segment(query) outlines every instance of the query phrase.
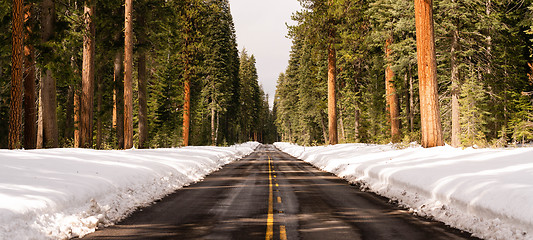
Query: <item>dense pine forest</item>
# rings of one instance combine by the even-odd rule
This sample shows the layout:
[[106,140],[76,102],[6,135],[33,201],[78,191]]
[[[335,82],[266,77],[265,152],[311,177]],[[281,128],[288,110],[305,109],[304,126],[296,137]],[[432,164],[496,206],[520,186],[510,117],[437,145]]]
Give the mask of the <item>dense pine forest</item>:
[[225,145],[252,140],[271,142],[275,140],[273,120],[265,94],[259,85],[254,56],[243,50],[239,53],[228,0],[180,0],[166,1],[144,0],[67,0],[13,1],[1,0],[0,5],[0,117],[0,148],[15,148],[82,147],[101,149],[164,147],[195,145]]
[[[255,57],[244,49],[238,50],[229,0],[173,0],[164,2],[152,0],[64,0],[14,1],[0,0],[0,125],[0,148],[22,148],[79,147],[103,149],[166,147],[194,145],[225,145],[252,140],[264,142],[285,141],[308,145],[354,142],[375,143],[406,143],[418,141],[424,146],[438,146],[445,142],[456,147],[498,147],[527,143],[533,139],[533,0],[474,0],[395,1],[391,0],[299,0],[303,9],[292,16],[297,25],[289,26],[289,36],[293,42],[287,69],[280,74],[273,108],[268,107],[268,96],[259,85]],[[416,4],[430,4],[421,8]]]
[[[338,142],[384,143],[421,141],[421,117],[419,63],[417,59],[417,31],[415,21],[415,5],[418,1],[398,0],[299,0],[304,9],[292,15],[297,25],[290,27],[290,36],[293,41],[291,56],[287,70],[279,76],[274,108],[280,140],[294,142],[304,145],[331,143],[331,138],[338,138]],[[528,0],[433,0],[434,47],[438,88],[438,108],[444,142],[457,147],[477,146],[482,147],[498,147],[525,143],[533,140],[533,105],[532,101],[533,79],[533,2]],[[333,136],[331,132],[331,112],[327,108],[332,96],[336,101],[334,115]],[[333,89],[328,89],[328,77],[333,77],[334,82]]]

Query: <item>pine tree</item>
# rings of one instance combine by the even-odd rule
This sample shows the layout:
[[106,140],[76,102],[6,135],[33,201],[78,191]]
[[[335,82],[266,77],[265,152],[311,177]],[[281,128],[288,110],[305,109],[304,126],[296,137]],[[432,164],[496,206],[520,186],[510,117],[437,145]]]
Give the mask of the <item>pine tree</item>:
[[[139,95],[138,108],[133,108],[131,122],[139,124],[138,136],[133,132],[132,140],[139,138],[139,147],[162,147],[189,144],[230,144],[239,140],[240,117],[238,113],[241,88],[239,76],[239,59],[233,22],[228,0],[202,1],[169,1],[162,4],[153,0],[141,0],[135,4],[137,41],[138,85],[132,82],[132,101]],[[39,119],[44,120],[37,126],[38,147],[70,146],[93,147],[91,135],[96,134],[96,148],[123,148],[123,101],[121,68],[122,62],[122,24],[124,20],[123,0],[95,2],[75,0],[56,5],[52,0],[44,0],[40,5],[40,16],[35,15],[35,29],[40,29],[41,38],[34,48],[36,59],[31,61],[31,54],[27,55],[26,67],[34,66],[42,71],[41,76]],[[247,139],[265,140],[271,115],[260,87],[255,84],[250,104],[252,112]],[[7,47],[11,45],[9,30],[12,6],[2,0],[0,14],[0,63],[0,76],[9,73],[10,68],[7,59],[13,55]],[[8,106],[7,83],[0,77],[3,86],[0,90],[0,123],[7,124]],[[9,132],[8,128],[0,130],[0,146],[7,146]],[[189,108],[185,109],[184,87],[188,81],[190,87]],[[180,137],[183,133],[183,124],[189,122],[189,139]],[[110,14],[90,15],[94,5],[98,5],[98,11]],[[28,83],[25,96],[30,97],[32,92]],[[27,99],[24,108],[30,108],[32,100]],[[24,140],[30,141],[34,134],[28,133]],[[29,122],[34,122],[28,114],[24,119]],[[30,123],[25,123],[25,130],[31,130]],[[47,124],[55,124],[56,131]],[[183,116],[188,116],[190,121],[184,121]],[[98,34],[94,35],[93,29],[98,29]],[[26,83],[35,82],[27,78]],[[25,148],[31,148],[30,144],[25,144]],[[29,43],[35,43],[30,36]]]
[[133,94],[132,83],[133,61],[133,35],[132,0],[125,0],[125,31],[124,74],[124,148],[129,149],[133,147]]
[[94,2],[89,1],[84,4],[85,31],[84,32],[83,58],[81,98],[80,111],[80,147],[88,148],[92,147],[93,125],[93,106],[94,84],[94,67],[95,47],[95,43],[94,10]]
[[326,51],[328,67],[328,129],[329,144],[333,145],[338,143],[337,128],[337,96],[336,91],[337,87],[336,80],[337,71],[336,64],[337,59],[336,52],[336,45],[338,41],[338,34],[337,29],[339,22],[343,17],[336,7],[340,4],[336,1],[310,0],[302,0],[301,3],[304,8],[301,12],[296,13],[292,18],[300,23],[300,25],[290,30],[292,36],[299,34],[309,37],[312,43],[316,44]]
[[257,104],[259,96],[259,89],[257,71],[255,65],[255,58],[252,54],[250,57],[244,48],[241,53],[239,77],[240,79],[240,109],[241,121],[240,125],[241,133],[240,141],[245,141],[254,140],[254,134],[256,137],[257,131],[257,118],[258,108]]
[[10,107],[9,130],[9,142],[8,149],[18,149],[22,147],[22,142],[21,138],[22,130],[22,119],[23,83],[23,23],[24,19],[23,12],[23,0],[13,0],[12,41],[12,67]]
[[388,62],[385,73],[385,77],[386,93],[386,97],[387,107],[389,111],[389,117],[391,128],[391,141],[394,143],[399,142],[401,137],[400,132],[400,126],[399,111],[400,109],[398,96],[396,88],[393,81],[394,77],[394,71],[392,70],[391,51],[390,46],[393,40],[392,36],[386,40],[385,49],[387,62]]
[[418,63],[420,83],[420,100],[422,123],[422,141],[421,143],[423,147],[443,146],[442,131],[438,99],[436,72],[436,62],[434,36],[433,22],[432,1],[415,0],[415,11],[417,34],[417,43]]
[[184,5],[185,8],[181,14],[181,19],[183,22],[183,35],[184,39],[183,52],[183,82],[184,86],[183,91],[184,100],[183,111],[183,128],[182,135],[183,133],[182,146],[189,146],[189,141],[191,126],[191,115],[192,111],[191,106],[191,91],[192,83],[195,79],[195,69],[196,61],[195,56],[198,52],[200,40],[199,22],[202,20],[199,17],[203,6],[200,1],[193,1]]

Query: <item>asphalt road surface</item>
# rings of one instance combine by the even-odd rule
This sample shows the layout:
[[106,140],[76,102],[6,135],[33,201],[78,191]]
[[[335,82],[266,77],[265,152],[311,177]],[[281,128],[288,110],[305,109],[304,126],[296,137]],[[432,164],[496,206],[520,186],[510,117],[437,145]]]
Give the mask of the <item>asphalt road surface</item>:
[[469,234],[447,227],[443,224],[415,217],[402,209],[387,203],[387,200],[371,193],[364,192],[333,175],[319,170],[276,149],[270,145],[262,145],[251,155],[226,166],[221,170],[210,175],[201,182],[179,190],[154,204],[146,208],[139,210],[126,219],[114,226],[100,230],[83,238],[89,239],[218,239],[366,239],[370,240],[387,239],[424,239],[470,239]]

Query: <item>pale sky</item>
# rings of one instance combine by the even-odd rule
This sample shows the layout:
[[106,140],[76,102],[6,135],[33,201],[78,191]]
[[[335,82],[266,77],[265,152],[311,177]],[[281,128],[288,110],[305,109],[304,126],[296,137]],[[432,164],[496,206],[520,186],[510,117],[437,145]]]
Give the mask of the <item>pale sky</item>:
[[295,0],[229,0],[231,10],[235,26],[239,51],[246,47],[248,54],[253,54],[256,59],[256,65],[259,78],[259,82],[263,87],[265,93],[269,95],[269,103],[271,108],[273,103],[277,80],[280,73],[284,72],[288,64],[289,56],[292,43],[291,39],[286,38],[288,32],[286,24],[295,25],[291,18],[292,13],[300,9],[299,1]]

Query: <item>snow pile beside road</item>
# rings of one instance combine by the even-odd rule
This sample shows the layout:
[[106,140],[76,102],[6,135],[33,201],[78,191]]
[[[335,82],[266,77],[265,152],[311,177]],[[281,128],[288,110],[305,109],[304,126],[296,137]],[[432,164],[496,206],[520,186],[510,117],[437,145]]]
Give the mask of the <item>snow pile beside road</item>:
[[168,149],[127,150],[123,151],[101,151],[85,149],[11,150],[0,150],[0,239],[66,239],[91,233],[99,226],[109,225],[123,218],[140,206],[144,206],[171,193],[177,189],[200,180],[208,174],[219,169],[224,165],[251,153],[259,145],[256,141],[230,147],[191,147]]
[[505,149],[457,149],[447,146],[428,149],[413,147],[399,150],[390,145],[344,144],[322,147],[303,147],[286,143],[275,143],[276,147],[293,156],[308,162],[323,170],[334,173],[350,182],[361,184],[361,187],[394,200],[407,207],[415,214],[436,219],[456,228],[471,232],[475,236],[487,239],[533,239],[533,148]]

